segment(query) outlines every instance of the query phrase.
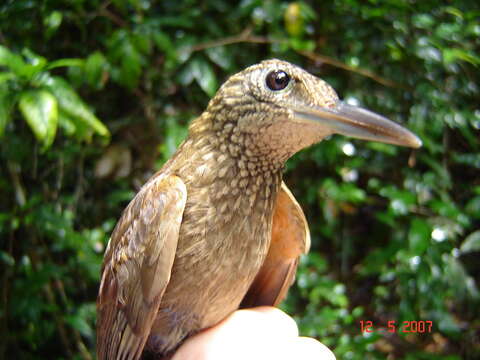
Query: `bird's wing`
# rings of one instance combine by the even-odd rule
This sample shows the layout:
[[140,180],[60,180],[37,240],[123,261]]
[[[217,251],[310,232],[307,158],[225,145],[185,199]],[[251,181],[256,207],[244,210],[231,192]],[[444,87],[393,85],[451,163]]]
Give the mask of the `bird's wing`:
[[270,247],[265,261],[245,297],[242,302],[241,307],[250,307],[266,305],[271,306],[277,306],[285,297],[289,288],[294,280],[297,266],[300,255],[308,252],[310,245],[310,235],[308,225],[304,213],[294,197],[283,181],[277,197],[273,216],[272,231],[272,237]]
[[113,233],[106,251],[97,306],[97,355],[100,360],[139,359],[157,313],[161,299],[169,280],[177,246],[178,237],[187,195],[185,185],[181,179],[175,176],[165,176],[159,175],[144,186],[126,208]]

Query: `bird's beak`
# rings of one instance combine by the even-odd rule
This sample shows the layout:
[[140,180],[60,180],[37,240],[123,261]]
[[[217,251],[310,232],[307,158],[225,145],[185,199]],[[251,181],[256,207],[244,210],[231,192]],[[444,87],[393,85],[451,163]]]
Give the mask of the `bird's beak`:
[[405,128],[382,116],[368,110],[339,101],[337,105],[333,108],[326,108],[315,106],[303,106],[295,107],[294,111],[296,120],[323,125],[327,131],[334,133],[361,139],[380,142],[415,148],[422,146],[422,141],[414,134]]

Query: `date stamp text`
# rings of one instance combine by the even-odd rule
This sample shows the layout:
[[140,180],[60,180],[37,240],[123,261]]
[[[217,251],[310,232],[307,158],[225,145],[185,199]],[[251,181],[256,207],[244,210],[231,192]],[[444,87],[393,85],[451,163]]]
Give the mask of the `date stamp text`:
[[433,321],[427,320],[418,320],[397,322],[393,320],[387,322],[386,326],[380,326],[376,325],[373,321],[367,320],[360,320],[360,329],[362,333],[375,333],[373,332],[383,333],[431,333],[433,326]]

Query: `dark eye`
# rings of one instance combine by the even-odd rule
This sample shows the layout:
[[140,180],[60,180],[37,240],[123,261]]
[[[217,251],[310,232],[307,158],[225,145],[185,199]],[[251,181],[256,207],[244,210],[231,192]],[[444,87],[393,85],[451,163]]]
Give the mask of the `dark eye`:
[[290,81],[290,77],[285,71],[281,70],[274,70],[267,74],[266,79],[266,83],[269,89],[276,91],[282,90],[286,88]]

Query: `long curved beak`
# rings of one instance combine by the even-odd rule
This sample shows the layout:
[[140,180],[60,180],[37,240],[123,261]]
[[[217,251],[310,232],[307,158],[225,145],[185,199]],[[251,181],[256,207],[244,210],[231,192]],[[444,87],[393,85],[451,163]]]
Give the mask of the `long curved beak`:
[[405,128],[382,116],[368,110],[339,101],[337,106],[331,109],[327,108],[312,106],[303,106],[295,107],[294,112],[297,120],[323,125],[329,132],[361,139],[386,143],[415,148],[422,146],[422,141],[414,134]]

